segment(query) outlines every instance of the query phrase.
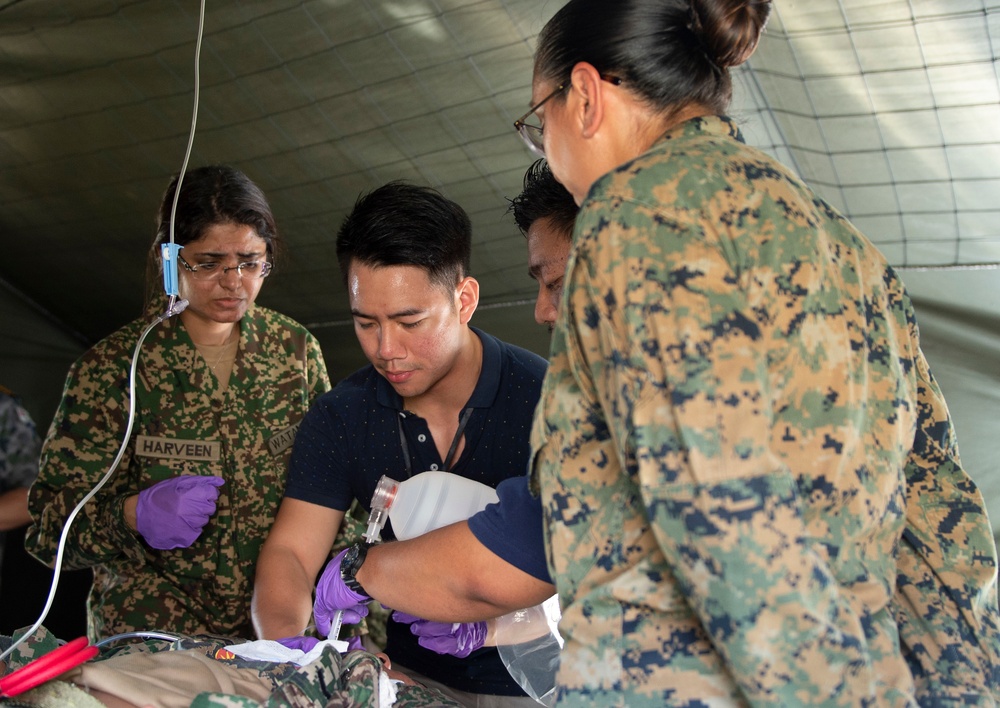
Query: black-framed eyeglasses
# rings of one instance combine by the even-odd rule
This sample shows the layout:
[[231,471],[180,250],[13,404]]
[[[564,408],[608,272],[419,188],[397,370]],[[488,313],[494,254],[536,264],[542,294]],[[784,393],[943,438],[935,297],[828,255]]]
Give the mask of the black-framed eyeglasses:
[[218,262],[208,262],[192,267],[183,257],[178,254],[179,261],[190,274],[193,279],[205,281],[215,278],[222,278],[228,271],[235,270],[240,278],[257,279],[264,278],[271,272],[272,264],[266,260],[242,262],[234,266],[224,266]]
[[[514,127],[529,150],[538,157],[544,158],[543,127],[524,122],[529,118],[543,105],[566,89],[569,84],[564,83],[559,85],[548,95],[532,107],[523,115],[513,122]],[[606,74],[600,74],[601,79],[619,87],[623,82],[622,78]]]

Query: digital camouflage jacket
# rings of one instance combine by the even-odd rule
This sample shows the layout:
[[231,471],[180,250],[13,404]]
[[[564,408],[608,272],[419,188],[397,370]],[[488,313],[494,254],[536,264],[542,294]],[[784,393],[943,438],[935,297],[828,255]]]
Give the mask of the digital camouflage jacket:
[[559,705],[700,706],[712,700],[739,705],[892,706],[951,699],[988,704],[997,678],[996,550],[981,494],[961,466],[946,405],[921,353],[914,313],[902,283],[873,244],[773,159],[745,145],[729,120],[710,116],[678,125],[645,154],[598,180],[581,206],[533,438],[533,482],[545,509],[547,559],[563,606],[560,630],[565,641],[558,677]]
[[[39,457],[41,442],[33,420],[18,398],[6,388],[0,385],[0,493],[5,493],[11,490],[30,486],[38,472]],[[0,532],[0,564],[2,564],[6,542],[6,532]]]
[[27,411],[16,397],[0,385],[0,492],[5,492],[16,488],[29,486],[37,475],[41,442],[34,423]]
[[[192,695],[189,706],[197,708],[389,708],[380,700],[379,679],[382,665],[378,657],[364,651],[353,651],[343,654],[327,648],[316,661],[300,667],[294,664],[243,659],[225,650],[226,645],[242,643],[242,639],[210,635],[183,636],[172,642],[149,639],[129,644],[115,643],[105,646],[92,662],[141,653],[153,655],[177,651],[198,652],[211,659],[238,668],[248,682],[258,682],[271,691],[268,699],[261,701],[206,685],[203,692]],[[21,706],[72,705],[84,704],[88,697],[84,690],[67,684],[54,686],[64,680],[73,680],[78,672],[72,671],[62,677],[14,698],[0,699],[0,705]],[[433,689],[420,685],[398,684],[392,708],[459,708],[457,704]],[[16,648],[8,660],[10,673],[59,647],[58,640],[43,628]],[[155,696],[164,677],[150,675],[149,694]],[[0,648],[6,649],[11,643],[9,637],[0,637]]]
[[[137,413],[130,439],[117,471],[76,517],[70,529],[64,560],[65,568],[93,567],[95,578],[89,601],[88,632],[93,639],[127,631],[157,629],[190,634],[205,632],[253,637],[249,611],[256,560],[282,496],[294,433],[313,399],[330,387],[320,347],[311,334],[293,320],[262,307],[251,307],[240,323],[240,345],[227,390],[223,392],[177,316],[153,328],[142,347],[136,377]],[[70,369],[62,399],[44,445],[39,476],[28,497],[34,523],[26,538],[27,549],[46,564],[53,564],[64,523],[71,511],[105,474],[115,458],[127,428],[129,363],[141,331],[163,308],[153,307],[147,317],[130,323],[89,350]],[[159,481],[179,475],[217,475],[224,478],[216,512],[193,545],[186,549],[155,550],[125,523],[122,510],[126,498]]]

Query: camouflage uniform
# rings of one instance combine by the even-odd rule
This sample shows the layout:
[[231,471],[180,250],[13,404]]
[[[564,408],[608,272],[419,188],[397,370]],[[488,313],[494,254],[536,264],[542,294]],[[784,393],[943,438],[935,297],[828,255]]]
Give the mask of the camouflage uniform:
[[[557,700],[564,705],[640,706],[728,704],[805,705],[912,705],[916,690],[965,691],[985,704],[996,679],[996,551],[981,495],[960,465],[947,409],[919,348],[913,309],[899,279],[874,247],[845,220],[773,160],[745,145],[729,120],[710,116],[677,126],[645,154],[597,181],[581,208],[533,436],[533,482],[545,509],[547,558],[561,599],[563,647]],[[960,669],[959,687],[946,676],[915,682],[903,650],[929,671]],[[902,576],[896,598],[897,549]]]
[[[73,521],[63,564],[68,568],[93,567],[95,578],[89,601],[88,633],[93,638],[139,629],[158,629],[191,634],[205,632],[253,637],[249,608],[257,556],[281,500],[294,433],[313,399],[331,388],[320,348],[311,334],[295,321],[262,307],[251,307],[242,319],[239,349],[227,390],[220,392],[218,382],[176,316],[154,328],[142,346],[136,379],[137,413],[131,438],[118,470]],[[102,341],[78,360],[69,373],[63,397],[43,448],[40,474],[28,497],[34,523],[26,538],[26,548],[45,563],[53,563],[65,519],[77,503],[97,484],[117,454],[127,423],[129,367],[135,343],[150,319],[138,319]],[[224,478],[217,511],[191,548],[161,551],[151,548],[124,522],[123,509],[126,498],[159,481],[181,475],[217,475]],[[150,317],[164,310],[159,302],[147,313]]]
[[[14,394],[4,387],[0,385],[0,494],[16,489],[30,486],[38,472],[39,457],[41,441],[33,421]],[[5,532],[0,532],[0,565],[2,565],[6,536]]]
[[[181,638],[173,643],[150,640],[132,644],[115,643],[103,648],[94,664],[116,657],[139,654],[158,654],[175,651],[195,652],[238,669],[248,683],[260,682],[270,693],[267,700],[259,701],[234,692],[206,691],[192,696],[191,708],[351,708],[380,705],[378,687],[382,665],[377,657],[364,651],[353,651],[342,655],[328,648],[315,662],[299,667],[294,664],[243,659],[225,650],[226,645],[241,643],[246,640],[221,636],[202,635]],[[460,706],[435,690],[424,686],[398,684],[394,708],[456,708]],[[59,647],[57,640],[43,628],[14,650],[9,659],[9,670],[13,671]],[[53,697],[68,704],[76,695],[72,688],[60,687],[58,692],[51,683],[12,699],[0,699],[0,705],[44,705],[53,703]],[[179,696],[163,696],[160,690],[165,675],[151,675],[146,699],[176,700]],[[6,649],[10,642],[8,637],[0,637],[0,648]],[[75,671],[60,678],[68,681],[79,677]],[[177,687],[177,691],[186,691],[186,683]],[[80,683],[87,683],[85,673]]]
[[0,492],[30,485],[37,475],[41,442],[33,421],[18,399],[8,390],[0,385]]

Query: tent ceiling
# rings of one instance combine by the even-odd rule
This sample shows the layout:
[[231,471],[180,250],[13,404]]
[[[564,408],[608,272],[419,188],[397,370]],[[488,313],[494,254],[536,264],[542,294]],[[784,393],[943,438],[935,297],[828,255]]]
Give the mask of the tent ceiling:
[[[335,230],[358,194],[394,178],[429,184],[464,206],[474,220],[474,267],[486,304],[499,305],[533,298],[533,284],[525,273],[523,241],[505,210],[531,160],[510,126],[529,100],[533,46],[537,32],[562,3],[545,0],[258,0],[207,4],[200,61],[200,102],[191,165],[231,162],[266,189],[287,245],[286,257],[260,300],[310,325],[326,326],[349,318],[332,248]],[[733,111],[749,140],[789,165],[862,228],[900,266],[1000,263],[1000,2],[988,0],[778,0],[765,39],[751,63],[737,72]],[[8,0],[0,9],[0,278],[92,342],[136,315],[141,305],[145,261],[156,206],[170,175],[180,168],[191,125],[199,3],[162,0]]]

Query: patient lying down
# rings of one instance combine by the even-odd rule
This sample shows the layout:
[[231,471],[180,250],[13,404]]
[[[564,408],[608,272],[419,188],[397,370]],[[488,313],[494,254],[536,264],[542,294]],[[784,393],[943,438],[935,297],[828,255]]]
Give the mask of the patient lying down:
[[[182,639],[171,644],[150,641],[120,646],[44,685],[12,699],[3,699],[0,704],[46,706],[174,708],[208,706],[240,708],[254,706],[393,706],[397,708],[453,707],[458,705],[432,689],[418,684],[402,673],[392,670],[388,656],[361,651],[337,652],[330,646],[308,655],[316,658],[304,664],[247,657],[255,655],[235,647],[244,657],[230,651],[236,645],[250,645],[227,638],[201,635]],[[11,671],[56,647],[55,639],[43,629],[10,656]]]

